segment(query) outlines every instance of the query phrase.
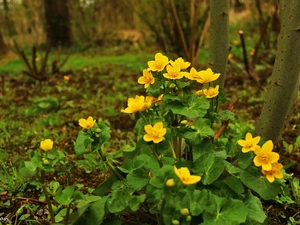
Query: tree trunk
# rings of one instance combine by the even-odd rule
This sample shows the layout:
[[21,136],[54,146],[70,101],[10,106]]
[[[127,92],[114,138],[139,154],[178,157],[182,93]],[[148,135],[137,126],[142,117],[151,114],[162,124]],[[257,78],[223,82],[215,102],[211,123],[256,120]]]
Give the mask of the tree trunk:
[[209,65],[215,73],[221,73],[221,75],[216,82],[218,85],[222,86],[224,85],[226,66],[228,57],[229,49],[229,12],[230,0],[210,0],[210,36],[209,59]]
[[44,0],[45,18],[45,28],[46,32],[47,40],[53,47],[66,46],[70,46],[71,42],[70,18],[69,13],[68,4],[67,6],[68,2],[67,0]]
[[276,143],[286,122],[288,121],[290,115],[289,115],[295,104],[295,100],[299,91],[300,79],[300,32],[300,0],[294,0],[286,1],[282,0],[280,5],[281,7],[281,30],[279,36],[276,58],[274,68],[269,85],[268,91],[260,117],[257,123],[255,133],[269,140],[269,139]]

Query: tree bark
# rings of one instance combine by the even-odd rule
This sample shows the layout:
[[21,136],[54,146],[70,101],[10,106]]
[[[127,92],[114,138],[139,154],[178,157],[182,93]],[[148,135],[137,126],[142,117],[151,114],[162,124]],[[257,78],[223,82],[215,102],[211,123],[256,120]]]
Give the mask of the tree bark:
[[210,0],[210,36],[209,59],[209,65],[215,73],[221,73],[221,75],[215,83],[223,87],[225,79],[225,73],[229,50],[229,12],[230,0]]
[[70,46],[71,42],[70,18],[69,14],[68,1],[66,0],[44,0],[45,20],[45,28],[46,32],[47,40],[51,45],[53,47],[60,47],[58,46],[66,47]]
[[289,114],[295,105],[295,100],[299,91],[300,79],[300,22],[300,0],[294,0],[286,1],[282,0],[280,5],[281,7],[281,29],[278,40],[278,44],[275,63],[273,72],[271,76],[271,80],[269,84],[268,91],[260,117],[257,122],[255,133],[268,140],[272,140],[275,144],[277,142],[283,128],[290,116]]

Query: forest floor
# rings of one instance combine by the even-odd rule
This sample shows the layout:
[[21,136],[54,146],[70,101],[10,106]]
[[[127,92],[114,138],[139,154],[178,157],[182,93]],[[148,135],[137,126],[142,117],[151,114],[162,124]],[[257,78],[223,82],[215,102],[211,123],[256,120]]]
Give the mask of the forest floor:
[[[75,155],[73,146],[80,128],[77,121],[81,118],[86,118],[91,115],[109,122],[112,130],[112,137],[108,149],[113,154],[121,150],[124,146],[129,145],[135,135],[132,131],[135,124],[135,118],[120,112],[126,105],[128,97],[132,97],[138,94],[144,94],[143,86],[137,84],[137,80],[141,73],[142,69],[146,67],[148,60],[152,59],[154,54],[133,54],[127,53],[122,55],[117,55],[112,58],[105,56],[98,56],[92,57],[83,65],[77,66],[76,62],[81,63],[81,59],[70,58],[61,73],[51,75],[47,81],[38,82],[20,73],[9,73],[0,69],[0,128],[1,132],[0,145],[0,161],[3,168],[17,167],[27,157],[26,152],[31,149],[38,149],[40,141],[47,137],[55,140],[55,148],[65,151],[72,167],[68,173],[54,178],[62,184],[85,184],[81,191],[87,191],[96,187],[108,177],[108,172],[102,172],[105,168],[103,164],[96,163],[99,157],[89,152],[95,161],[88,163]],[[272,66],[265,66],[259,73],[259,83],[248,76],[235,61],[229,61],[225,88],[227,96],[230,102],[235,102],[235,112],[236,116],[228,128],[241,131],[253,129],[255,122],[260,114]],[[291,118],[282,135],[282,139],[275,150],[280,153],[282,164],[296,163],[287,171],[300,179],[300,151],[293,145],[300,134],[299,119],[300,106],[298,97],[298,104]],[[299,209],[297,203],[280,202],[274,200],[263,202],[271,225],[288,224],[290,218],[300,221]],[[26,187],[17,181],[21,178],[16,175],[14,185],[19,185],[6,190],[0,189],[0,196],[21,196],[27,199],[35,198],[36,191],[33,191],[29,180]],[[1,210],[10,214],[12,222],[15,218],[14,215],[23,203],[25,199],[14,199],[6,206],[0,205]],[[11,63],[11,67],[19,63],[15,53],[10,52],[5,57],[0,57],[0,68]],[[289,153],[285,144],[292,145],[294,149]],[[45,206],[37,204],[36,212]],[[46,215],[42,214],[38,217],[41,222]],[[33,219],[37,217],[37,214],[29,216]]]

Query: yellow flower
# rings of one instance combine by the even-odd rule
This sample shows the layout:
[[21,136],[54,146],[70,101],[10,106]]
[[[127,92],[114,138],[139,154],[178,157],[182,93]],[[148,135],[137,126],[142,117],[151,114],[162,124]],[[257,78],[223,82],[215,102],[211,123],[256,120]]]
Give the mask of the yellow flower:
[[177,64],[179,66],[181,70],[187,69],[190,65],[190,62],[184,62],[183,58],[181,57],[180,57],[174,61],[171,60],[170,63],[174,68]]
[[281,171],[281,170],[283,167],[283,165],[279,163],[276,163],[272,164],[272,169],[268,171],[267,170],[263,170],[263,168],[261,172],[266,175],[267,180],[271,183],[274,182],[275,178],[281,179],[282,177],[283,179],[283,175]]
[[48,151],[52,150],[53,146],[53,141],[50,139],[46,139],[42,141],[41,140],[40,147],[42,150],[47,152]]
[[143,76],[138,79],[138,83],[140,84],[144,84],[144,88],[147,88],[149,85],[154,83],[155,81],[155,80],[151,72],[146,69],[144,69],[143,72]]
[[158,53],[155,55],[155,59],[154,61],[150,61],[148,62],[149,70],[154,71],[162,71],[169,62],[168,57],[167,57],[160,53]]
[[196,95],[199,96],[204,95],[203,90],[198,90],[197,92],[196,90]]
[[256,167],[262,166],[262,169],[265,170],[270,171],[272,168],[272,163],[276,163],[279,159],[279,154],[274,152],[272,152],[273,148],[273,142],[270,140],[269,139],[262,147],[262,148],[259,146],[256,147],[254,151],[255,155],[256,155],[253,160],[254,163]]
[[260,136],[258,136],[254,138],[253,138],[251,133],[247,133],[245,139],[246,140],[239,140],[238,143],[240,145],[243,147],[242,150],[243,153],[246,153],[250,151],[254,151],[257,146],[259,146],[256,144],[258,144],[260,140]]
[[70,80],[70,76],[66,75],[63,77],[65,81],[69,81]]
[[93,127],[96,121],[97,120],[93,120],[93,117],[90,116],[86,119],[79,119],[79,125],[84,128],[87,129],[89,129]]
[[152,102],[148,100],[143,96],[138,96],[137,94],[135,98],[129,98],[128,101],[128,107],[126,109],[122,110],[121,111],[121,112],[128,113],[134,113],[139,111],[143,111],[151,107],[151,104]]
[[200,176],[190,175],[190,172],[188,168],[187,167],[183,167],[179,169],[176,168],[176,166],[174,166],[175,173],[182,182],[183,184],[187,185],[191,185],[196,183],[200,181],[201,179],[201,177]]
[[170,66],[172,65],[167,65],[167,68],[166,66],[167,73],[163,73],[163,75],[165,78],[174,80],[175,79],[181,79],[185,74],[185,72],[180,72],[180,68],[177,64],[175,67]]
[[200,79],[199,72],[198,73],[194,67],[191,68],[189,73],[187,72],[184,74],[186,78],[190,79],[191,80],[195,80]]
[[164,140],[164,137],[163,137],[166,133],[166,128],[163,128],[163,123],[161,122],[159,122],[154,125],[155,126],[147,125],[144,128],[144,129],[146,132],[146,133],[143,138],[147,142],[153,141],[154,143],[158,143]]
[[174,179],[168,179],[166,182],[166,186],[171,187],[175,186],[175,182]]
[[196,79],[197,81],[198,82],[202,84],[208,83],[214,81],[219,78],[220,74],[221,73],[215,73],[209,68],[206,70],[202,70],[198,72],[199,78],[200,79]]
[[[216,97],[219,93],[219,86],[218,84],[215,88],[211,87],[208,88],[210,89],[204,89],[203,92],[206,97],[207,98],[211,98]],[[197,92],[196,93],[197,95]],[[200,95],[200,92],[199,93]]]

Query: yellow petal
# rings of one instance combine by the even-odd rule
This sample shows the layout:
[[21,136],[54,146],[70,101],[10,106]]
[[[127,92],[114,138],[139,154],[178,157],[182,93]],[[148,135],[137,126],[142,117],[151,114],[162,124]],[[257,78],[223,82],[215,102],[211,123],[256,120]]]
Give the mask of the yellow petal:
[[275,180],[273,175],[271,174],[267,174],[266,176],[267,180],[271,183],[275,182],[273,181]]
[[265,152],[271,152],[273,150],[273,146],[274,146],[272,141],[270,140],[268,141],[262,146],[262,150]]
[[245,140],[246,138],[246,141],[252,140],[252,134],[251,133],[247,133],[246,136]]
[[243,147],[246,145],[246,141],[244,140],[238,140],[238,144]]

